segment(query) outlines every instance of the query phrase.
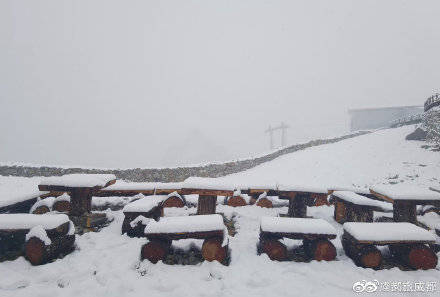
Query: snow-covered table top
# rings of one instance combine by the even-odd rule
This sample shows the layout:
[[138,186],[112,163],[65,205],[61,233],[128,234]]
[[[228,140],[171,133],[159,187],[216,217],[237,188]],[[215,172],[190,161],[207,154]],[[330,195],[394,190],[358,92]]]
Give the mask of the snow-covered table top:
[[335,191],[332,195],[340,199],[353,204],[358,205],[370,207],[380,208],[381,209],[392,210],[392,204],[384,202],[371,199],[353,192],[347,191]]
[[325,194],[329,193],[327,187],[323,186],[315,185],[291,185],[281,184],[277,186],[276,190],[281,191],[285,191],[300,192],[313,193]]
[[40,215],[28,214],[0,214],[0,230],[21,229],[30,229],[36,226],[41,225],[45,229],[53,229],[65,223],[69,222],[69,217],[64,214],[44,214]]
[[367,195],[371,194],[370,190],[367,188],[363,188],[351,186],[332,186],[334,187],[329,187],[328,190],[331,191],[335,192],[336,191],[348,191],[353,192],[359,194]]
[[419,187],[415,186],[401,185],[378,185],[380,186],[375,186],[370,189],[373,194],[382,199],[392,202],[396,200],[403,200],[407,201],[425,203],[431,201],[437,202],[436,201],[440,202],[440,193],[424,188]]
[[343,225],[343,229],[355,238],[358,242],[370,242],[378,244],[383,244],[395,242],[435,242],[436,238],[434,234],[422,228],[410,223],[400,222],[396,223],[390,222],[370,223],[350,222]]
[[182,188],[183,183],[171,183],[149,182],[142,183],[134,182],[129,182],[118,180],[116,183],[105,188],[105,190],[116,191],[120,190],[121,191],[128,191],[132,190],[132,191],[163,189],[178,189]]
[[323,219],[303,218],[272,217],[261,217],[260,227],[262,232],[281,233],[293,233],[308,234],[327,235],[331,235],[336,236],[336,230],[333,226]]
[[179,217],[163,217],[158,221],[150,220],[145,229],[145,234],[172,233],[187,233],[200,232],[219,231],[223,232],[225,228],[222,216],[217,214],[210,215],[202,215]]
[[162,201],[166,199],[168,197],[165,195],[155,195],[151,196],[147,196],[138,200],[131,202],[125,206],[124,206],[123,210],[124,214],[126,212],[148,212],[152,210],[159,205]]
[[109,183],[116,180],[116,176],[112,174],[69,174],[67,175],[50,177],[46,178],[41,181],[40,185],[49,186],[54,186],[70,188],[75,188],[79,187],[83,188],[104,187]]

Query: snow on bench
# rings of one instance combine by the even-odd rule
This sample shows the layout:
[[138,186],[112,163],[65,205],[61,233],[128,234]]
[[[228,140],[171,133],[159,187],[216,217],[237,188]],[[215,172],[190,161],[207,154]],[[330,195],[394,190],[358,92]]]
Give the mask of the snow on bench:
[[160,205],[160,203],[165,199],[168,197],[165,195],[159,195],[145,196],[141,194],[138,195],[142,195],[143,198],[140,199],[135,201],[131,202],[125,206],[124,205],[123,212],[126,213],[134,212],[137,213],[147,213],[153,210]]
[[314,193],[327,194],[328,192],[328,188],[324,186],[314,185],[294,185],[279,184],[276,189],[279,191],[292,192]]
[[9,187],[0,190],[0,212],[27,212],[30,208],[37,200],[41,196],[45,195],[50,193],[47,191],[38,191],[23,192],[21,188],[15,189],[17,188],[11,189]]
[[40,185],[46,185],[63,187],[70,188],[75,188],[82,187],[86,188],[101,187],[105,187],[109,183],[117,179],[114,174],[69,174],[67,175],[50,177],[43,179]]
[[429,201],[440,202],[440,193],[424,188],[416,186],[400,185],[378,185],[380,186],[375,186],[370,189],[373,193],[379,194],[384,199],[393,202],[396,200],[412,201],[417,202]]
[[28,214],[0,214],[0,230],[15,230],[30,229],[36,226],[41,225],[45,229],[54,229],[58,227],[63,224],[70,222],[69,217],[64,214],[44,214],[40,215]]
[[422,228],[410,223],[401,222],[397,223],[390,222],[370,223],[363,223],[351,222],[343,224],[343,229],[351,235],[354,239],[360,243],[368,243],[376,245],[384,245],[392,243],[434,243],[436,238],[434,234]]
[[271,217],[261,217],[260,227],[262,232],[285,234],[301,234],[323,236],[332,238],[336,238],[336,229],[326,221],[322,219],[304,218]]
[[217,214],[213,214],[211,215],[201,215],[185,217],[166,217],[162,218],[158,221],[150,221],[145,228],[145,234],[149,235],[154,234],[189,233],[219,231],[223,232],[225,228],[222,216]]
[[40,214],[48,212],[52,210],[52,207],[55,201],[55,197],[47,197],[47,198],[37,201],[31,208],[29,212],[30,213]]
[[305,252],[312,259],[320,261],[322,260],[329,261],[334,260],[336,256],[336,247],[328,240],[336,238],[336,229],[326,221],[321,219],[303,218],[271,217],[262,217],[260,223],[260,241],[259,245],[262,251],[268,255],[270,259],[281,261],[287,259],[287,249],[285,245],[281,243],[278,239],[284,238],[298,239],[302,239]]
[[392,210],[392,205],[388,203],[375,200],[366,197],[350,191],[334,191],[332,195],[346,202],[353,203],[351,204],[357,205],[375,208],[380,209]]

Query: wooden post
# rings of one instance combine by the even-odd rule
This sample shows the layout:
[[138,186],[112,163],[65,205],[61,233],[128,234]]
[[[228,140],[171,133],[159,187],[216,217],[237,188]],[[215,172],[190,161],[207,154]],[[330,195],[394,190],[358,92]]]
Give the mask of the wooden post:
[[216,208],[217,196],[199,195],[198,201],[197,214],[197,215],[214,214],[215,214],[216,210]]
[[87,188],[76,188],[72,190],[70,194],[71,196],[71,208],[70,215],[75,216],[82,216],[86,214],[91,212],[91,205],[92,193],[91,189]]
[[291,217],[305,218],[306,216],[307,211],[307,207],[305,203],[305,199],[307,198],[307,195],[302,194],[298,194],[293,198],[289,198],[289,201],[288,216]]
[[412,223],[417,224],[417,222],[416,205],[410,202],[399,201],[395,201],[393,207],[393,218],[395,222],[408,222]]

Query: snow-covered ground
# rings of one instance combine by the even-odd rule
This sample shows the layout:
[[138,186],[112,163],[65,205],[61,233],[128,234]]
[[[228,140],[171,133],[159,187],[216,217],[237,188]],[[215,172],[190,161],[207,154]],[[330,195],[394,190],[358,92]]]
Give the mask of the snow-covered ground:
[[[265,255],[257,255],[256,247],[259,233],[259,223],[262,216],[276,216],[287,211],[287,207],[269,209],[250,206],[234,208],[219,204],[216,210],[229,218],[234,218],[237,234],[230,238],[231,262],[229,266],[206,262],[193,266],[157,264],[139,260],[141,246],[147,239],[130,238],[120,233],[123,218],[122,211],[107,211],[115,219],[110,225],[97,233],[87,233],[76,237],[77,250],[62,259],[46,265],[33,267],[22,257],[16,260],[0,263],[0,296],[91,296],[95,297],[106,296],[282,296],[354,296],[353,284],[363,280],[384,283],[410,282],[410,284],[436,282],[436,293],[397,292],[395,296],[438,296],[440,289],[440,264],[435,270],[423,271],[404,271],[394,268],[377,271],[357,267],[344,253],[340,241],[342,226],[333,221],[333,207],[324,206],[308,208],[308,215],[326,220],[337,230],[338,238],[333,241],[337,249],[337,260],[330,262],[273,262]],[[220,183],[266,184],[271,183],[322,186],[337,186],[354,185],[363,187],[377,184],[401,182],[423,186],[438,186],[440,175],[440,153],[420,148],[421,142],[406,142],[403,137],[413,130],[412,126],[397,129],[385,130],[330,145],[316,147],[284,156],[250,170],[214,180]],[[36,184],[35,179],[0,177],[0,194],[14,187],[29,187]],[[440,223],[440,216],[430,213],[419,219],[433,225]],[[299,245],[301,241],[284,240],[289,248]],[[387,296],[387,292],[378,292],[377,296]],[[179,241],[178,245],[188,245]]]

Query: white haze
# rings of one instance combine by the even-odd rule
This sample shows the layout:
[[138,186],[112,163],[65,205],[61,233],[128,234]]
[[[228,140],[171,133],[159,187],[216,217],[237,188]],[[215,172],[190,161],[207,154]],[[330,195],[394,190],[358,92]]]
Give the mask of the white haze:
[[109,1],[37,1],[1,0],[0,8],[0,161],[106,167],[133,167],[170,166],[242,158],[269,150],[269,140],[264,130],[283,121],[290,126],[287,139],[289,144],[348,132],[347,108],[404,105],[419,105],[440,86],[440,1],[432,1],[261,1],[257,0],[241,1]]

